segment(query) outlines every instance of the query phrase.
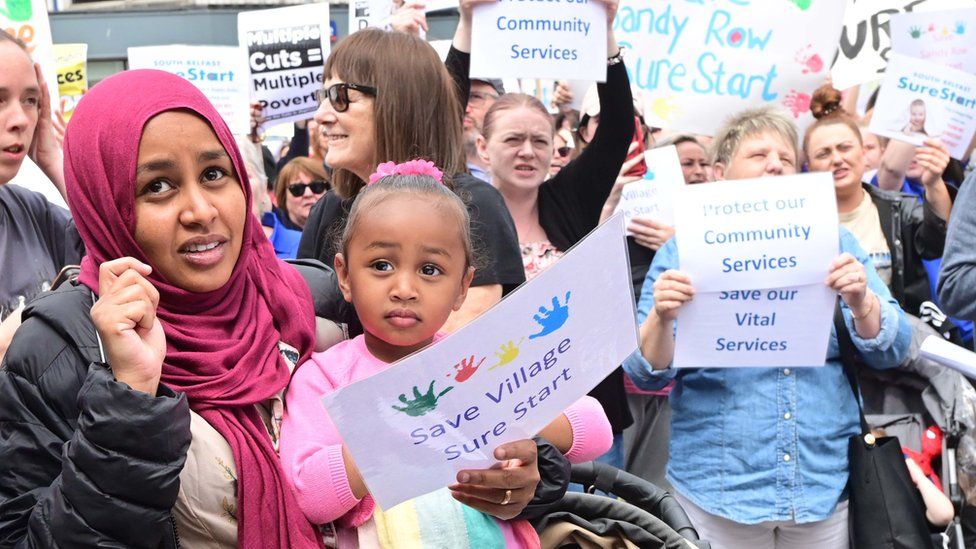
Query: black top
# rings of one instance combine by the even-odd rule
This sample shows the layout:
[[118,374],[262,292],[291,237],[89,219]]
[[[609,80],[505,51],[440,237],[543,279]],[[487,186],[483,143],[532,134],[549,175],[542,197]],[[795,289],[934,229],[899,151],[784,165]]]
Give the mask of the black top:
[[83,245],[75,229],[68,211],[52,204],[42,195],[15,185],[1,185],[0,190],[0,282],[0,321],[12,311],[33,299],[36,295],[50,287],[50,283],[65,264],[78,264],[83,253]]
[[[455,190],[467,206],[471,220],[472,243],[480,265],[475,273],[472,286],[501,284],[504,295],[522,283],[525,279],[514,223],[498,191],[486,183],[467,174],[458,174],[453,178]],[[313,207],[306,222],[299,248],[297,257],[317,259],[332,267],[338,243],[352,204],[352,199],[342,200],[331,189]]]

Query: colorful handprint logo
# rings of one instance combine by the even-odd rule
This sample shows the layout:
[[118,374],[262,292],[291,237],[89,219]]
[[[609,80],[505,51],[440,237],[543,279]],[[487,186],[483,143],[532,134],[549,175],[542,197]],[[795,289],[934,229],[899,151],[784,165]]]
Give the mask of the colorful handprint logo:
[[956,23],[955,29],[955,33],[961,35],[965,34],[966,28],[965,23],[961,21],[960,21]]
[[462,359],[460,362],[454,365],[454,373],[448,374],[448,377],[454,376],[455,381],[461,383],[465,382],[473,376],[484,362],[487,357],[483,357],[475,365],[475,356],[472,355],[468,358]]
[[539,307],[539,314],[535,314],[533,318],[542,328],[540,332],[530,335],[528,339],[534,339],[546,336],[558,330],[565,324],[569,317],[569,311],[568,304],[571,296],[571,292],[567,291],[565,297],[564,303],[560,304],[558,296],[552,297],[552,309],[548,310],[543,306]]
[[432,380],[426,393],[421,394],[417,386],[413,387],[414,400],[408,400],[406,394],[401,394],[398,399],[406,406],[402,407],[394,405],[392,408],[397,411],[402,412],[411,417],[419,417],[435,409],[440,398],[453,389],[453,386],[448,387],[435,396],[434,384],[436,382]]
[[810,109],[812,99],[810,95],[793,89],[784,98],[783,103],[791,112],[795,118],[799,118],[801,114],[809,111]]
[[32,16],[32,9],[31,0],[5,0],[5,7],[0,7],[0,14],[14,22],[24,22],[30,20]]
[[809,44],[797,51],[794,57],[795,61],[803,67],[802,72],[803,74],[814,73],[818,73],[824,69],[824,64],[823,60],[818,53],[813,50],[812,44]]
[[922,34],[922,30],[918,26],[914,26],[910,28],[909,32],[910,36],[914,39],[916,39],[920,38]]
[[669,97],[657,97],[651,101],[650,109],[658,118],[664,121],[669,121],[680,113],[680,109],[674,101]]
[[489,371],[493,370],[499,367],[504,366],[514,361],[519,355],[520,351],[520,347],[525,338],[523,337],[516,343],[510,340],[506,343],[501,345],[500,349],[494,353],[498,359],[498,363],[490,367]]
[[797,6],[801,10],[805,11],[810,8],[812,4],[812,0],[790,0],[790,2]]

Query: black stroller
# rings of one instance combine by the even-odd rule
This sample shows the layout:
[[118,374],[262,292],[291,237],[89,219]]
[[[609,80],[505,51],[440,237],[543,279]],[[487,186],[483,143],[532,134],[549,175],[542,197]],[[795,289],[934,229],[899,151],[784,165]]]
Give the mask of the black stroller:
[[[589,493],[568,493],[543,517],[533,522],[542,542],[542,547],[578,547],[586,549],[600,547],[622,547],[674,549],[710,549],[710,544],[701,540],[685,512],[670,493],[645,480],[606,464],[597,461],[572,466],[571,481],[583,485]],[[619,499],[591,494],[595,489],[621,498]]]

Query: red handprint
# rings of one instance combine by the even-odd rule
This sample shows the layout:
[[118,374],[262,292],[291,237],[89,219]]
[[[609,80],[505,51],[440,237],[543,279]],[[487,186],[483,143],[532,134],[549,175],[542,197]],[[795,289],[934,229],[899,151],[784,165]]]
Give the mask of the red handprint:
[[482,357],[479,362],[475,365],[475,356],[471,355],[468,359],[461,359],[460,363],[454,365],[454,369],[456,372],[455,381],[460,383],[466,381],[472,377],[484,362],[486,358]]

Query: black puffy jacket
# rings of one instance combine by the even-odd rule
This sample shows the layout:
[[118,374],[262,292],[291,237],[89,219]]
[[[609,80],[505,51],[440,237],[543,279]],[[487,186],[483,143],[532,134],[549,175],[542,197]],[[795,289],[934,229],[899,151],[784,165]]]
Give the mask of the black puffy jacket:
[[169,548],[177,546],[176,532],[170,513],[179,493],[179,478],[190,442],[190,414],[186,398],[161,385],[155,398],[117,382],[100,357],[99,344],[90,314],[94,296],[82,285],[66,284],[56,291],[40,296],[28,306],[0,370],[0,548],[108,547]]

